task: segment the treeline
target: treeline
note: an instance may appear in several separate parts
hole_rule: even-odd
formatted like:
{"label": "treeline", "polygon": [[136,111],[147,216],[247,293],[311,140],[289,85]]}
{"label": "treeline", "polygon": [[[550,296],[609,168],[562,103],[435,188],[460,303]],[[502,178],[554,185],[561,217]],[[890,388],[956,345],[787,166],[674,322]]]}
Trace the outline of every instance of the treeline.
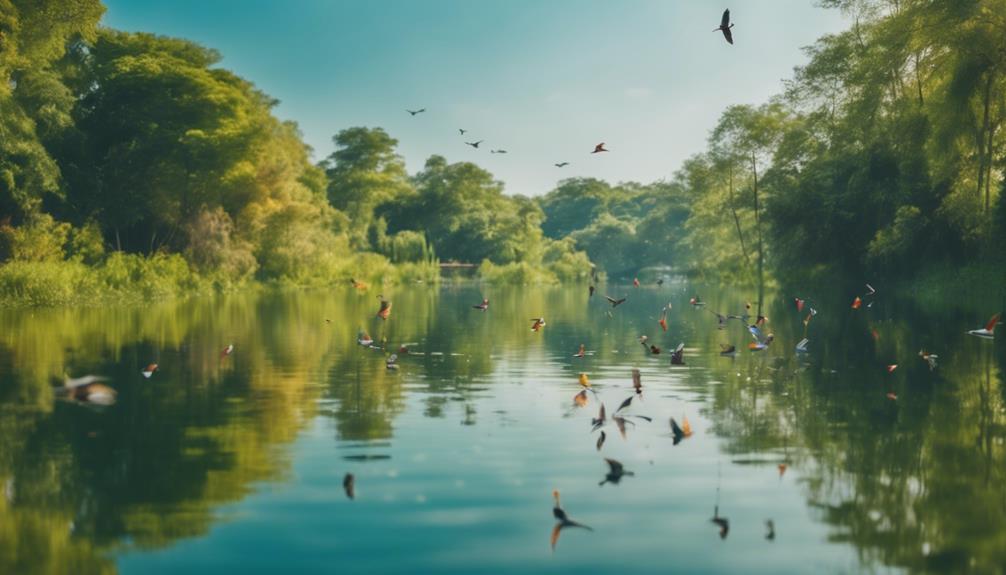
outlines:
{"label": "treeline", "polygon": [[218,66],[220,54],[185,40],[118,31],[98,26],[104,7],[96,0],[0,0],[0,299],[42,303],[86,299],[112,293],[148,296],[239,285],[253,280],[299,284],[326,284],[354,277],[399,281],[438,280],[437,258],[499,264],[485,267],[488,276],[529,281],[554,281],[589,274],[589,262],[566,241],[546,240],[541,233],[542,211],[531,199],[503,196],[503,186],[487,172],[470,163],[449,164],[439,156],[431,157],[421,173],[410,176],[395,149],[396,141],[379,129],[352,128],[335,136],[336,152],[315,166],[295,124],[278,120],[271,112],[277,102],[245,80]]}
{"label": "treeline", "polygon": [[682,272],[758,282],[760,265],[783,279],[821,279],[869,273],[874,277],[907,278],[936,269],[964,266],[1001,269],[1006,245],[1006,205],[1001,196],[1006,126],[1006,0],[823,0],[822,6],[845,11],[853,23],[848,31],[823,37],[807,50],[810,62],[796,70],[783,93],[762,106],[731,106],[710,133],[707,150],[687,160],[668,185],[610,187],[594,181],[566,182],[543,199],[546,235],[570,233],[594,260],[609,261],[605,249],[623,251],[620,265],[626,268],[658,263],[662,253]]}

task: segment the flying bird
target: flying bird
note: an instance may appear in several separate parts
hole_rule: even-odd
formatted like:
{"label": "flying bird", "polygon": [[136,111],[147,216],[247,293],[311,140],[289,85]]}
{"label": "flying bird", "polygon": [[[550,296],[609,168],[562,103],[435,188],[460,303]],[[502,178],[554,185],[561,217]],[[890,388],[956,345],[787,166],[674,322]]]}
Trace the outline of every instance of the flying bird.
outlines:
{"label": "flying bird", "polygon": [[364,331],[362,330],[358,332],[357,343],[364,347],[369,347],[373,346],[374,340]]}
{"label": "flying bird", "polygon": [[458,130],[460,134],[461,135],[463,136],[468,130],[463,129],[459,128],[459,130]]}
{"label": "flying bird", "polygon": [[465,142],[465,144],[477,149],[479,148],[479,145],[485,140],[478,140],[480,141],[472,142]]}
{"label": "flying bird", "polygon": [[507,154],[507,151],[503,149],[494,149],[489,151],[492,154]]}
{"label": "flying bird", "polygon": [[472,307],[481,311],[487,311],[487,310],[489,306],[489,300],[485,297],[480,304],[474,305]]}
{"label": "flying bird", "polygon": [[719,527],[719,535],[723,540],[727,537],[729,530],[729,520],[724,517],[720,517],[718,513],[718,505],[714,509],[714,516],[710,521],[715,524]]}
{"label": "flying bird", "polygon": [[734,24],[730,22],[730,11],[728,9],[723,12],[720,27],[713,29],[713,32],[720,31],[722,32],[724,37],[728,43],[732,45],[733,41],[731,29],[734,25]]}
{"label": "flying bird", "polygon": [[393,353],[387,358],[386,363],[386,369],[391,370],[398,370],[399,366],[397,362],[398,358],[398,355]]}
{"label": "flying bird", "polygon": [[369,285],[364,282],[355,280],[356,279],[352,278],[350,280],[352,286],[357,289],[362,291],[367,289]]}
{"label": "flying bird", "polygon": [[673,444],[676,445],[686,438],[690,437],[692,434],[691,426],[686,417],[683,418],[682,425],[679,425],[673,417],[670,420],[670,425],[672,430]]}
{"label": "flying bird", "polygon": [[602,152],[608,152],[610,151],[605,148],[604,149],[605,142],[604,144],[603,142],[596,145],[594,150],[590,153],[594,154]]}
{"label": "flying bird", "polygon": [[351,473],[346,473],[343,480],[343,485],[346,496],[351,500],[355,499],[355,476]]}
{"label": "flying bird", "polygon": [[919,356],[926,361],[931,371],[935,370],[937,366],[937,360],[938,356],[935,354],[929,353],[924,350],[919,350]]}
{"label": "flying bird", "polygon": [[562,161],[564,162],[555,163],[554,166],[558,168],[562,168],[570,164],[568,163],[570,162]]}
{"label": "flying bird", "polygon": [[546,324],[545,320],[542,316],[538,318],[532,318],[530,321],[534,322],[533,323],[530,331],[537,332],[547,325]]}
{"label": "flying bird", "polygon": [[993,339],[995,326],[998,324],[1001,314],[997,313],[990,318],[985,327],[981,329],[971,330],[967,332],[968,334],[987,339]]}
{"label": "flying bird", "polygon": [[562,508],[560,502],[560,498],[558,490],[553,490],[553,496],[554,500],[553,515],[557,522],[551,534],[550,543],[553,552],[558,541],[562,529],[569,527],[583,528],[589,531],[594,531],[591,527],[577,522],[570,519],[566,513]]}
{"label": "flying bird", "polygon": [[425,112],[426,111],[425,107],[417,110],[406,110],[411,116],[415,116],[418,114]]}
{"label": "flying bird", "polygon": [[596,287],[593,285],[589,285],[589,297],[591,297],[593,296],[595,291],[596,291]]}
{"label": "flying bird", "polygon": [[582,358],[584,357],[586,353],[584,344],[580,344],[578,352],[572,357]]}
{"label": "flying bird", "polygon": [[634,368],[632,371],[632,376],[633,386],[637,395],[641,395],[642,391],[641,378],[641,374],[639,369]]}
{"label": "flying bird", "polygon": [[602,430],[596,443],[596,451],[600,451],[606,439],[606,435],[604,431]]}
{"label": "flying bird", "polygon": [[851,305],[852,310],[858,310],[862,305],[862,299],[858,296],[856,296]]}
{"label": "flying bird", "polygon": [[722,356],[727,356],[732,357],[736,355],[736,347],[731,344],[720,344],[721,349],[720,354]]}
{"label": "flying bird", "polygon": [[144,378],[150,379],[156,370],[157,371],[159,366],[155,363],[151,363],[141,372]]}
{"label": "flying bird", "polygon": [[770,541],[774,541],[776,535],[775,530],[775,526],[773,520],[769,519],[765,521],[766,531],[765,539]]}
{"label": "flying bird", "polygon": [[605,297],[607,301],[611,304],[612,308],[616,307],[626,301],[626,298],[624,297],[620,299],[615,299],[611,297],[606,295]]}
{"label": "flying bird", "polygon": [[640,287],[640,283],[638,279],[639,278],[634,278],[633,281],[633,286],[637,288]]}
{"label": "flying bird", "polygon": [[228,344],[221,352],[221,356],[220,354],[221,359],[228,356],[232,354],[234,350],[234,345],[232,344]]}
{"label": "flying bird", "polygon": [[700,297],[696,295],[690,298],[689,303],[695,307],[705,306],[705,302],[702,301]]}
{"label": "flying bird", "polygon": [[603,480],[598,484],[602,486],[606,483],[618,484],[624,476],[634,476],[633,472],[625,470],[623,464],[613,459],[605,458],[605,461],[609,468],[608,472]]}
{"label": "flying bird", "polygon": [[606,414],[605,407],[603,403],[601,403],[598,416],[596,418],[592,418],[592,431],[597,430],[605,424],[606,420]]}
{"label": "flying bird", "polygon": [[808,338],[803,338],[796,346],[795,351],[798,353],[807,353],[808,351],[807,346],[809,342]]}

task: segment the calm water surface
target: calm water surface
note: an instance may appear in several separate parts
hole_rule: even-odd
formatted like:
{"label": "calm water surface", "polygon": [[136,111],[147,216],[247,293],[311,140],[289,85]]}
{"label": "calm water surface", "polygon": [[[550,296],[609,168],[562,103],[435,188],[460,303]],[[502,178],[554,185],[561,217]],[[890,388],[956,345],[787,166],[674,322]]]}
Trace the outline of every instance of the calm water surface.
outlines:
{"label": "calm water surface", "polygon": [[[746,351],[750,336],[739,321],[719,331],[713,314],[687,305],[693,291],[701,294],[709,310],[738,314],[752,293],[677,284],[659,288],[610,285],[589,300],[585,288],[483,288],[492,305],[486,314],[470,308],[484,295],[479,287],[405,287],[384,292],[395,303],[389,321],[376,320],[376,292],[344,291],[243,295],[127,308],[0,311],[0,573],[553,572],[797,573],[802,572],[999,572],[1006,563],[1006,471],[1003,343],[965,336],[994,312],[977,302],[925,308],[881,291],[870,309],[850,310],[852,294],[818,295],[811,304],[821,312],[809,324],[810,354],[793,352],[805,328],[789,293],[770,297],[766,311],[777,340],[763,353]],[[53,391],[64,375],[106,375],[119,394],[116,404],[102,409],[62,399]],[[624,439],[610,420],[600,453],[590,423],[603,401],[609,414],[632,393],[631,368],[641,369],[644,392],[625,412],[653,417],[628,426]],[[360,327],[392,348],[406,342],[415,353],[401,357],[399,371],[387,371],[384,353],[356,345]],[[552,489],[558,489],[568,515],[595,530],[565,529],[552,551]],[[674,446],[668,421],[689,419],[695,435]],[[633,475],[605,485],[606,457],[619,460]],[[598,393],[582,408],[573,403],[582,371]],[[686,366],[670,366],[669,350],[684,341]],[[346,472],[355,474],[356,498],[348,499],[341,485]],[[917,354],[921,347],[940,355],[933,373]],[[665,353],[651,356],[636,340],[643,333]],[[603,292],[629,298],[609,315]],[[672,302],[667,333],[657,325],[660,308]],[[717,511],[730,522],[725,538],[710,520]],[[531,333],[529,318],[543,315],[549,324],[541,333]],[[739,347],[736,359],[719,357],[720,342]],[[148,381],[139,372],[152,361],[161,369]],[[765,539],[768,518],[775,523],[775,540]],[[573,358],[581,342],[594,354]],[[231,357],[219,357],[228,342],[236,346]]]}

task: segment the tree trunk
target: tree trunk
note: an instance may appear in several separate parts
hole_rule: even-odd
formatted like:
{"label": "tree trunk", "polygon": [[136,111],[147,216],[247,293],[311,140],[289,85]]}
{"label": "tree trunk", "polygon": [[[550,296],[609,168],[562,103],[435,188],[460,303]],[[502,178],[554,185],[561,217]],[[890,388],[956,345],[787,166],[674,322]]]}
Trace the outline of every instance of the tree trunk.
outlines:
{"label": "tree trunk", "polygon": [[[987,78],[984,96],[984,105],[982,125],[979,132],[978,143],[978,152],[979,160],[977,184],[977,195],[979,199],[981,198],[985,181],[986,169],[986,163],[988,160],[988,152],[985,148],[985,141],[986,135],[989,131],[990,121],[990,109],[991,91],[993,80],[993,73],[990,71]],[[985,212],[987,213],[988,209],[988,205],[986,201]]]}
{"label": "tree trunk", "polygon": [[728,199],[738,235],[744,258],[747,265],[750,266],[750,262],[739,219],[734,203],[733,188],[733,166],[731,165],[729,173],[728,188]]}
{"label": "tree trunk", "polygon": [[762,231],[760,223],[760,214],[758,188],[758,178],[756,157],[753,151],[751,156],[753,179],[754,205],[756,225],[757,242],[758,260],[757,264],[758,282],[758,315],[763,316],[764,287],[763,266],[763,250]]}

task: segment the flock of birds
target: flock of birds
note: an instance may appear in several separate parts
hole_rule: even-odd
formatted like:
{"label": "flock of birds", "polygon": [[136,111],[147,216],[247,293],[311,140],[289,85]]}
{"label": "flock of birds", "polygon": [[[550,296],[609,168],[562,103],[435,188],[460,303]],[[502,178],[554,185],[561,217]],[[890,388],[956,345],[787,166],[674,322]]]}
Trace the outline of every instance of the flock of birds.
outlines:
{"label": "flock of birds", "polygon": [[[733,45],[733,40],[732,29],[734,25],[730,20],[730,10],[728,9],[723,12],[720,25],[712,30],[715,32],[721,32],[724,38],[729,44]],[[590,153],[594,154],[610,152],[606,147],[604,141],[596,144]],[[486,141],[480,138],[480,140],[470,141],[464,140],[464,144],[476,150],[480,149],[480,145]],[[427,112],[426,107],[414,109],[408,109],[404,110],[413,117]],[[494,148],[489,150],[491,154],[507,154],[508,150],[500,148]],[[571,164],[567,161],[561,161],[553,164],[556,167],[561,169]],[[470,131],[462,128],[458,128],[459,135],[463,137]]]}
{"label": "flock of birds", "polygon": [[[632,391],[609,416],[605,404],[591,384],[587,373],[579,373],[577,382],[582,389],[572,397],[574,408],[586,408],[592,395],[599,404],[597,415],[591,418],[591,433],[599,432],[594,446],[600,452],[607,438],[605,428],[610,421],[625,440],[628,428],[640,422],[652,423],[653,417],[630,412],[635,398],[642,398],[643,387],[640,369],[631,369]],[[752,303],[745,303],[743,312],[726,314],[708,309],[699,295],[693,295],[688,302],[693,309],[707,312],[715,316],[717,330],[726,330],[731,321],[737,321],[752,338],[746,347],[753,354],[768,349],[775,340],[774,334],[767,330],[768,318],[760,314],[751,315]],[[812,320],[819,312],[809,297],[793,297],[793,305],[804,326],[802,337],[795,345],[796,354],[809,354],[809,327]],[[563,530],[569,526],[593,531],[588,525],[571,520],[560,504],[559,492],[555,489],[553,513],[556,521],[550,540],[553,551]],[[635,475],[619,461],[604,457],[608,471],[598,485],[619,484],[623,477]],[[679,422],[673,416],[668,420],[674,446],[694,434],[686,415]],[[851,311],[873,308],[877,290],[867,282],[863,293],[855,296],[850,305]],[[966,334],[991,340],[1002,315],[997,313],[991,317],[984,327],[968,331]],[[363,329],[358,332],[357,344],[365,348],[381,351],[387,350],[387,341],[377,342]],[[729,520],[719,514],[718,496],[711,522],[718,527],[721,538],[726,538],[729,531]],[[399,354],[415,353],[404,343],[386,358],[387,370],[397,370]],[[671,366],[685,366],[685,345],[682,341],[669,353]],[[660,355],[664,351],[646,335],[640,335],[637,340],[648,355]],[[385,321],[390,318],[392,302],[379,294],[380,306],[374,317]],[[673,305],[669,302],[661,308],[657,322],[663,332],[668,332],[668,317]],[[628,300],[627,296],[613,297],[605,294],[604,299],[610,307],[605,313],[610,317],[613,311]],[[918,355],[932,370],[936,370],[938,355],[920,349]],[[355,477],[347,472],[343,484],[347,497],[355,498]],[[544,316],[530,319],[530,332],[539,333],[548,325]],[[721,342],[719,356],[736,358],[737,345]],[[597,273],[592,268],[587,297],[589,301],[596,293]],[[768,518],[765,522],[766,540],[775,540],[775,523]],[[573,358],[583,358],[595,354],[581,343]],[[490,300],[484,297],[481,302],[470,307],[484,313],[489,310]],[[357,290],[366,291],[369,285],[351,278],[351,283]],[[786,471],[787,463],[778,463],[780,478]],[[899,366],[895,363],[884,366],[890,374]],[[888,391],[886,398],[896,402],[898,396]],[[880,337],[875,328],[869,330],[876,341]],[[637,277],[631,283],[637,289],[641,284]],[[664,284],[663,278],[656,280],[657,288]]]}
{"label": "flock of birds", "polygon": [[[599,432],[595,445],[597,451],[601,451],[607,438],[605,428],[610,421],[625,440],[628,427],[641,422],[652,423],[653,417],[630,412],[634,399],[642,397],[643,387],[640,369],[631,369],[632,394],[625,398],[609,417],[604,403],[591,384],[587,373],[579,373],[578,382],[581,390],[573,396],[574,408],[587,407],[591,394],[599,404],[597,415],[591,418],[591,433]],[[708,309],[699,295],[689,298],[689,305],[695,310],[706,311],[715,317],[717,330],[726,330],[731,321],[736,321],[745,328],[752,338],[747,347],[751,353],[765,351],[775,340],[774,334],[767,331],[768,318],[761,314],[751,315],[751,303],[746,303],[742,312],[735,314],[725,314]],[[93,374],[75,378],[65,376],[61,389],[70,400],[100,406],[115,404],[116,390],[105,383],[109,378]],[[797,354],[809,353],[808,329],[811,321],[819,313],[808,297],[794,297],[793,304],[796,312],[803,316],[803,338],[794,346]],[[592,530],[589,526],[570,519],[560,503],[559,492],[555,489],[553,515],[557,521],[551,533],[550,542],[553,551],[563,529],[570,527]],[[619,461],[604,457],[608,470],[598,485],[619,484],[624,477],[635,475]],[[673,417],[669,418],[670,435],[674,446],[692,436],[694,432],[686,415],[679,422]],[[867,283],[864,294],[855,296],[850,305],[852,311],[872,308],[877,290]],[[1002,314],[995,313],[982,328],[970,330],[966,334],[984,339],[993,339]],[[377,342],[362,328],[357,334],[357,345],[382,352],[388,349],[386,341]],[[386,368],[391,371],[398,370],[399,355],[414,353],[406,343],[385,357]],[[718,496],[711,522],[718,527],[720,538],[726,538],[730,527],[729,520],[719,514]],[[374,318],[383,322],[390,319],[393,305],[382,293]],[[684,355],[685,345],[682,341],[669,353],[671,366],[686,366]],[[349,499],[355,499],[356,483],[353,473],[346,473],[343,480],[344,492]],[[644,334],[637,338],[647,354],[658,355],[663,351]],[[668,332],[668,314],[672,308],[671,302],[661,308],[657,323],[663,332]],[[921,349],[918,354],[931,370],[936,370],[938,355]],[[628,296],[616,297],[605,295],[609,314],[628,300]],[[548,325],[544,316],[531,318],[530,333],[539,333]],[[720,356],[734,358],[738,348],[731,343],[721,344]],[[151,363],[142,369],[140,375],[147,380],[159,371],[158,363]],[[484,298],[470,307],[485,314],[490,308],[489,298]],[[596,293],[597,272],[593,270],[588,288],[588,301]],[[775,524],[770,518],[765,523],[767,540],[775,540]],[[220,351],[220,360],[224,361],[235,352],[235,344],[229,344]],[[595,354],[581,343],[573,358],[582,358]],[[350,279],[352,286],[362,293],[370,288],[366,282]],[[885,366],[887,373],[895,371],[899,364],[893,363]],[[786,472],[786,463],[778,463],[780,477]],[[886,398],[897,402],[897,396],[889,391]],[[870,327],[874,340],[879,338],[876,328]],[[640,287],[639,279],[633,279],[633,287]],[[656,281],[658,287],[663,285],[663,278]]]}
{"label": "flock of birds", "polygon": [[[586,407],[591,393],[600,404],[597,416],[591,418],[591,433],[600,432],[595,443],[597,452],[601,450],[608,436],[604,429],[610,420],[624,439],[628,425],[635,426],[637,421],[653,422],[650,416],[628,413],[635,398],[642,398],[643,389],[640,371],[632,368],[631,377],[633,391],[609,417],[604,404],[591,384],[586,373],[579,373],[578,382],[582,389],[572,398],[575,407]],[[72,400],[98,405],[112,405],[116,398],[116,390],[105,384],[109,378],[93,375],[74,378],[65,375],[62,391]],[[731,320],[742,324],[753,339],[747,346],[750,352],[762,352],[774,342],[774,334],[765,330],[769,318],[757,314],[752,323],[750,302],[740,314],[727,314],[706,310],[716,318],[718,330],[725,330]],[[552,530],[550,544],[554,550],[562,530],[571,527],[593,531],[588,525],[572,520],[561,505],[559,492],[555,489],[553,515],[557,522]],[[798,354],[809,353],[808,329],[812,319],[818,312],[807,298],[796,297],[793,302],[797,313],[807,312],[803,320],[804,328],[803,337],[794,347]],[[635,475],[619,461],[606,457],[607,472],[599,485],[618,484],[623,477]],[[693,431],[686,415],[679,422],[671,416],[669,423],[674,446],[693,435]],[[1000,322],[1000,314],[996,314],[981,328],[970,330],[967,334],[986,339],[993,339],[996,325]],[[851,310],[872,307],[876,290],[866,283],[866,292],[853,298]],[[733,44],[732,27],[729,10],[724,10],[720,25],[712,32],[720,32],[728,43]],[[386,350],[386,342],[378,343],[363,329],[358,332],[357,345],[370,349]],[[730,528],[729,519],[720,516],[718,501],[711,522],[718,527],[720,538],[726,538]],[[385,358],[387,370],[398,370],[399,355],[412,353],[407,343]],[[389,319],[392,309],[392,301],[379,294],[380,305],[375,317],[385,321]],[[355,476],[348,472],[342,481],[345,495],[354,500],[356,492]],[[670,353],[670,365],[683,366],[685,345],[682,341]],[[644,334],[637,339],[649,355],[659,355],[663,351]],[[669,302],[660,311],[658,324],[664,333],[668,331],[667,316],[672,307]],[[922,349],[918,354],[932,370],[936,369],[938,356]],[[627,301],[627,296],[617,298],[605,295],[605,299],[610,306],[607,315]],[[547,326],[545,317],[531,318],[530,332],[537,333]],[[737,346],[721,343],[720,356],[736,357]],[[143,377],[149,379],[158,371],[158,364],[152,363],[140,371]],[[775,526],[773,520],[767,519],[765,539],[775,540]],[[697,294],[688,303],[697,310],[705,310],[706,305]],[[476,310],[487,313],[490,303],[485,297],[480,303],[471,306]],[[229,344],[219,353],[222,361],[234,353],[234,344]],[[582,343],[573,358],[582,358],[593,354]],[[592,273],[592,281],[588,288],[588,299],[595,294],[596,273]],[[591,154],[610,152],[602,142],[595,145]],[[365,291],[369,286],[364,282],[350,279],[356,290]],[[484,139],[463,142],[477,151]],[[425,112],[426,108],[405,110],[413,117]],[[506,154],[508,150],[497,148],[489,150],[493,154]],[[893,372],[899,365],[894,363],[885,366],[888,372]],[[568,160],[553,164],[558,168],[569,166]],[[786,463],[779,463],[780,476],[786,471]],[[887,398],[897,400],[894,392],[887,392]],[[463,138],[469,130],[459,129],[459,133]],[[633,279],[633,286],[640,287],[639,279]],[[871,328],[873,338],[879,337],[876,330]],[[657,286],[663,285],[663,279],[658,279]]]}

